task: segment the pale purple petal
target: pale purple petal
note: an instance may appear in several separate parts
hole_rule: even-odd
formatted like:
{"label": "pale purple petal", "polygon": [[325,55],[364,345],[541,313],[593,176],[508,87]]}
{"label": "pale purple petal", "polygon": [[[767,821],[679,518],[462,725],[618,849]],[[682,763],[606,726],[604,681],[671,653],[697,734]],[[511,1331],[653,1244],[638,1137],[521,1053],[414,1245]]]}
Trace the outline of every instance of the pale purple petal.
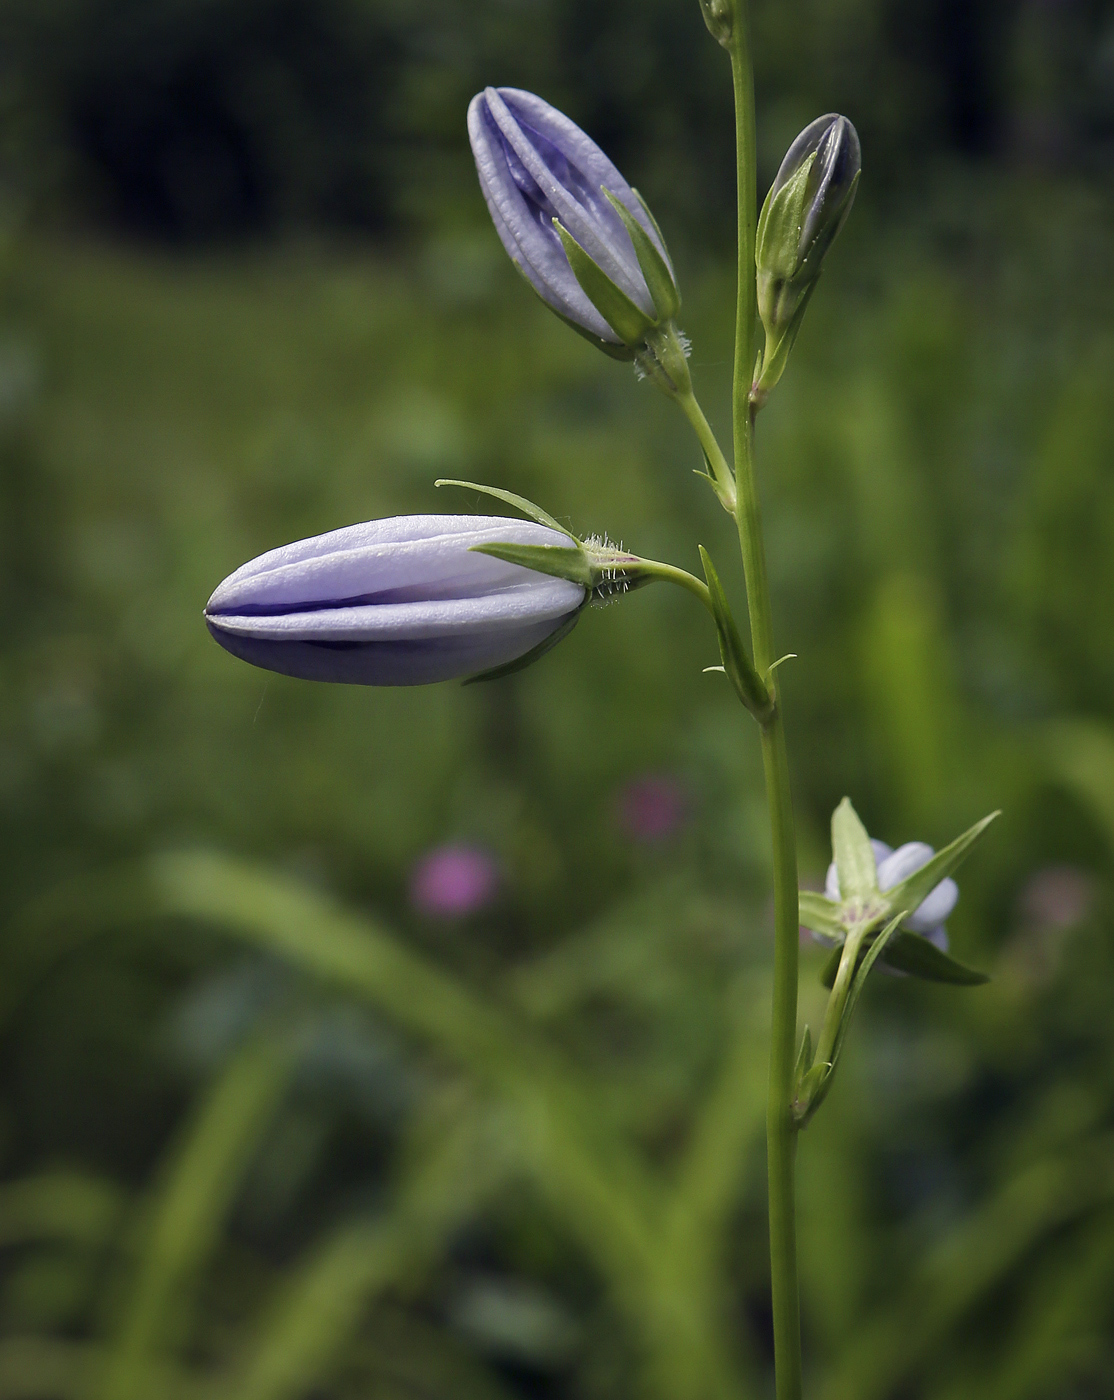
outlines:
{"label": "pale purple petal", "polygon": [[578,612],[586,597],[582,586],[470,551],[477,545],[498,541],[569,548],[568,536],[531,522],[482,516],[412,516],[352,526],[273,550],[237,570],[216,589],[205,611],[210,632],[228,651],[258,666],[300,678],[377,685],[418,684],[472,674],[508,663],[533,649]]}
{"label": "pale purple petal", "polygon": [[[879,889],[886,892],[923,867],[935,854],[933,847],[921,842],[909,842],[894,850],[880,841],[871,839],[876,861]],[[904,927],[929,938],[946,950],[947,938],[943,925],[952,912],[958,899],[958,888],[954,880],[946,878],[937,884],[912,915],[905,920]],[[825,884],[825,895],[838,902],[840,894],[837,868],[834,862],[828,868]]]}
{"label": "pale purple petal", "polygon": [[472,100],[468,113],[468,129],[482,190],[497,231],[508,253],[548,304],[608,343],[619,343],[616,335],[579,286],[552,221],[555,216],[598,265],[649,317],[657,319],[655,308],[627,231],[603,191],[608,191],[625,206],[669,263],[667,251],[638,197],[600,148],[572,121],[536,95],[515,88],[488,88]]}

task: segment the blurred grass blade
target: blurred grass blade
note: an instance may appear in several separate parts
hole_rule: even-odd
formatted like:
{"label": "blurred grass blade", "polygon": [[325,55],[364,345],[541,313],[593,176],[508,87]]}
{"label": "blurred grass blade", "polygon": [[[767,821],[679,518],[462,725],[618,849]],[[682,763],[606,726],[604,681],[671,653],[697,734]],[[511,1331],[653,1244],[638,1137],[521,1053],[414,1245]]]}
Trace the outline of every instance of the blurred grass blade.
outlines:
{"label": "blurred grass blade", "polygon": [[1038,1241],[1100,1204],[1114,1199],[1114,1138],[1107,1136],[1091,1140],[1070,1156],[1044,1159],[1008,1181],[992,1198],[942,1237],[899,1292],[884,1302],[875,1317],[858,1323],[820,1392],[821,1400],[882,1400],[903,1390],[908,1379],[921,1372],[926,1359],[1010,1272]]}
{"label": "blurred grass blade", "polygon": [[339,1350],[351,1339],[369,1305],[386,1289],[427,1266],[455,1230],[490,1197],[506,1177],[505,1125],[493,1121],[490,1111],[469,1102],[435,1141],[423,1131],[420,1154],[411,1152],[413,1170],[405,1170],[393,1204],[377,1216],[345,1223],[314,1249],[306,1261],[294,1269],[249,1351],[247,1359],[227,1386],[227,1400],[297,1400],[323,1381]]}
{"label": "blurred grass blade", "polygon": [[190,1286],[216,1247],[226,1217],[287,1082],[293,1062],[294,1043],[291,1034],[267,1033],[252,1041],[237,1054],[210,1089],[173,1147],[145,1209],[137,1263],[124,1297],[124,1307],[102,1382],[95,1392],[101,1400],[151,1400],[152,1366],[158,1366],[187,1300]]}
{"label": "blurred grass blade", "polygon": [[1114,734],[1109,727],[1096,722],[1075,720],[1050,724],[1045,731],[1043,746],[1045,759],[1053,776],[1090,810],[1097,819],[1110,846],[1114,851]]}
{"label": "blurred grass blade", "polygon": [[0,1247],[9,1247],[41,1240],[58,1240],[94,1248],[104,1244],[116,1229],[126,1201],[124,1193],[112,1183],[74,1171],[58,1171],[14,1181],[0,1187]]}

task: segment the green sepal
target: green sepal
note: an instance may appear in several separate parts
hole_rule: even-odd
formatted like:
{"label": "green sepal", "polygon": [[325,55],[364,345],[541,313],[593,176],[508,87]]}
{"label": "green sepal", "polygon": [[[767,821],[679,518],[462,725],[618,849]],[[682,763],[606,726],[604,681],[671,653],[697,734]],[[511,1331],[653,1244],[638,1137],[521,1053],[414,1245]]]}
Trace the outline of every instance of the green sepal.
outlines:
{"label": "green sepal", "polygon": [[454,486],[474,490],[493,497],[513,506],[536,523],[553,529],[573,540],[579,546],[580,542],[575,535],[541,508],[527,499],[509,491],[477,483],[454,479],[437,479],[434,483],[435,487]]}
{"label": "green sepal", "polygon": [[813,1049],[811,1031],[807,1023],[803,1029],[803,1033],[796,1064],[794,1075],[794,1085],[799,1087],[812,1065]]}
{"label": "green sepal", "polygon": [[958,962],[927,939],[909,930],[904,930],[891,942],[884,959],[887,965],[920,979],[957,986],[972,986],[985,984],[990,980],[989,976]]}
{"label": "green sepal", "polygon": [[[839,880],[841,900],[844,904],[851,899],[866,899],[878,892],[876,863],[869,837],[849,798],[845,797],[836,808],[831,819],[832,847]],[[896,891],[886,891],[890,909],[894,908]]]}
{"label": "green sepal", "polygon": [[[802,1082],[801,1090],[796,1097],[793,1106],[793,1114],[798,1126],[803,1127],[820,1106],[829,1091],[855,1007],[874,964],[890,945],[902,918],[906,917],[907,911],[903,911],[890,921],[874,940],[869,949],[859,962],[843,1008],[829,1062],[815,1065]],[[817,1069],[823,1073],[814,1074]]]}
{"label": "green sepal", "polygon": [[841,919],[841,905],[816,892],[802,889],[798,894],[799,908],[799,922],[814,932],[837,939],[842,943],[847,931]]}
{"label": "green sepal", "polygon": [[974,825],[901,883],[884,892],[884,898],[891,910],[899,907],[916,910],[930,892],[962,863],[975,843],[1001,813],[996,810]]}
{"label": "green sepal", "polygon": [[793,278],[801,266],[800,245],[801,233],[811,199],[809,185],[811,173],[818,155],[814,150],[800,165],[789,180],[775,192],[772,187],[764,202],[757,226],[755,239],[756,263],[760,272],[772,274],[784,280]]}
{"label": "green sepal", "polygon": [[465,686],[501,678],[523,670],[541,658],[567,636],[579,620],[581,609],[578,609],[553,632],[536,646],[523,655],[509,662],[467,678],[461,683]]}
{"label": "green sepal", "polygon": [[512,265],[533,294],[543,306],[578,335],[611,358],[627,363],[634,361],[636,349],[624,344],[605,340],[583,326],[552,305],[536,288],[521,266],[512,260]]}
{"label": "green sepal", "polygon": [[568,549],[562,547],[525,545],[508,542],[494,542],[470,547],[469,552],[477,552],[548,575],[572,581],[590,591],[593,585],[592,570],[583,548]]}
{"label": "green sepal", "polygon": [[703,546],[698,547],[712,604],[723,666],[744,705],[761,721],[767,718],[771,709],[771,699],[768,689],[758,674],[744,646],[713,563]]}
{"label": "green sepal", "polygon": [[832,1065],[828,1062],[818,1062],[812,1066],[797,1085],[792,1105],[792,1113],[796,1126],[802,1127],[821,1102],[826,1093],[826,1086],[832,1072]]}
{"label": "green sepal", "polygon": [[558,221],[553,221],[576,279],[585,293],[604,319],[626,345],[640,348],[657,322],[648,316],[609,277]]}
{"label": "green sepal", "polygon": [[602,191],[621,219],[630,237],[639,264],[660,319],[665,322],[671,320],[680,312],[681,298],[669,266],[642,226],[610,191],[603,186]]}
{"label": "green sepal", "polygon": [[639,204],[657,235],[662,247],[666,247],[666,241],[660,227],[646,201],[637,188],[631,187],[633,193]]}

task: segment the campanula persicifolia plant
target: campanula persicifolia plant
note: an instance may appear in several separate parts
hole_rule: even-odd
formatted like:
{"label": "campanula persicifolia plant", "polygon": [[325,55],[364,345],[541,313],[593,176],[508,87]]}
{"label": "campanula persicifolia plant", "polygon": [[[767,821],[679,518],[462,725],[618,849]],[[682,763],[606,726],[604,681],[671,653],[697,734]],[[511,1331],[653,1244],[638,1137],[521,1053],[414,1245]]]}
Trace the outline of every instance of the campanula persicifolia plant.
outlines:
{"label": "campanula persicifolia plant", "polygon": [[[940,983],[970,986],[986,979],[950,956],[944,925],[959,896],[952,874],[996,815],[985,818],[938,853],[919,840],[892,847],[869,837],[847,798],[832,816],[833,861],[823,894],[799,890],[784,716],[779,686],[755,462],[755,421],[785,369],[829,250],[848,217],[860,178],[860,144],[850,119],[834,113],[817,118],[792,142],[759,214],[756,195],[755,125],[746,0],[700,0],[707,27],[730,57],[735,97],[738,205],[738,268],[731,452],[723,451],[695,397],[679,320],[682,300],[666,243],[646,203],[587,134],[539,96],[510,87],[485,89],[469,106],[467,124],[482,192],[504,248],[542,301],[574,330],[613,358],[626,361],[677,404],[692,426],[703,453],[705,480],[736,524],[746,585],[748,645],[708,552],[699,548],[703,577],[593,539],[580,540],[538,506],[499,488],[455,482],[487,493],[528,517],[419,516],[354,525],[271,551],[236,571],[215,590],[205,611],[209,629],[223,647],[253,664],[301,678],[373,685],[410,685],[452,678],[486,679],[535,661],[572,629],[586,605],[656,580],[679,584],[701,602],[713,623],[722,673],[754,721],[763,759],[772,839],[775,922],[767,1119],[770,1250],[776,1383],[779,1400],[796,1400],[802,1390],[793,1175],[798,1138],[830,1090],[854,1008],[874,965]],[[818,1035],[797,1027],[799,928],[802,923],[833,950],[823,977],[831,993]]]}

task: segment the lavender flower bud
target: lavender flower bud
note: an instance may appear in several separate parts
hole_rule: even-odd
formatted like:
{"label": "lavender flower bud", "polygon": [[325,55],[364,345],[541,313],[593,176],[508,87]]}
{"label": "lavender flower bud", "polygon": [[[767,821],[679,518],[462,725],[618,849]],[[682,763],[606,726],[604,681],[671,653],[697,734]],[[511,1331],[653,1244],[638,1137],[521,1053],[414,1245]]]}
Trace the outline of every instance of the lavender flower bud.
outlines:
{"label": "lavender flower bud", "polygon": [[829,114],[815,120],[798,135],[787,152],[763,206],[756,235],[758,311],[767,336],[763,359],[756,382],[759,403],[779,379],[820,273],[823,258],[849,214],[860,176],[862,151],[853,123],[841,115]]}
{"label": "lavender flower bud", "polygon": [[[937,884],[915,911],[904,920],[903,927],[924,937],[946,953],[949,946],[945,923],[958,901],[958,888],[955,881],[949,877]],[[894,850],[884,843],[872,838],[871,842],[877,866],[878,888],[883,892],[893,888],[929,862],[936,852],[924,842],[909,842]],[[825,895],[838,902],[841,897],[837,867],[834,861],[828,868],[825,884]]]}
{"label": "lavender flower bud", "polygon": [[569,548],[569,538],[557,530],[518,519],[483,516],[426,515],[393,518],[354,525],[269,551],[235,571],[213,592],[204,612],[212,636],[229,652],[264,669],[306,679],[372,685],[411,685],[473,675],[502,667],[554,642],[573,626],[588,594],[584,586],[476,551],[479,546],[507,544]]}
{"label": "lavender flower bud", "polygon": [[645,204],[595,143],[567,117],[539,97],[519,89],[489,87],[473,99],[468,109],[468,130],[482,190],[496,228],[509,255],[542,299],[575,329],[616,358],[634,359],[652,337],[678,313],[680,300],[665,244]]}

